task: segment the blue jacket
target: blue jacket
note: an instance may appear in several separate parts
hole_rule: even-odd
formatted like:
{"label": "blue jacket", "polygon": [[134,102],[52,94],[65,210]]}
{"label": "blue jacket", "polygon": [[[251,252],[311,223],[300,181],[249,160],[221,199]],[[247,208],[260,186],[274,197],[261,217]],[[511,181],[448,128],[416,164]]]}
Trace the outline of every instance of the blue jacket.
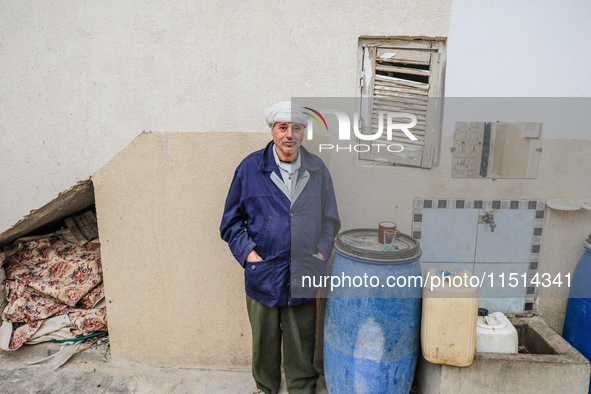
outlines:
{"label": "blue jacket", "polygon": [[[334,239],[340,228],[340,223],[332,181],[328,170],[321,159],[300,147],[301,163],[293,197],[283,182],[273,155],[274,143],[270,142],[264,149],[253,153],[246,157],[236,169],[226,201],[220,229],[221,236],[228,244],[233,255],[245,270],[245,289],[248,296],[268,306],[295,305],[313,301],[314,289],[302,287],[301,275],[326,275],[326,262],[315,257],[318,250],[327,260],[331,253]],[[263,261],[246,263],[246,259],[253,247]]]}

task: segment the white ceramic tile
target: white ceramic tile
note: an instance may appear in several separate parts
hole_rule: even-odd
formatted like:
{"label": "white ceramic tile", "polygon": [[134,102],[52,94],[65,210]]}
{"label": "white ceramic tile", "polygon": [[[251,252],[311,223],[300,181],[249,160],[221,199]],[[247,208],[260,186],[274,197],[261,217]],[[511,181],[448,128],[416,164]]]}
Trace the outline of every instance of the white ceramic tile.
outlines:
{"label": "white ceramic tile", "polygon": [[422,231],[421,236],[422,262],[473,262],[476,244],[476,235],[478,216],[478,210],[454,209],[424,209],[423,214]]}
{"label": "white ceramic tile", "polygon": [[477,263],[474,267],[474,274],[481,279],[484,278],[479,291],[479,298],[524,298],[528,280],[524,283],[523,275],[528,273],[528,264],[507,264],[499,263],[495,264],[485,263]]}
{"label": "white ceramic tile", "polygon": [[531,240],[533,232],[533,224],[535,215],[535,211],[531,210],[496,210],[494,218],[494,222],[496,226],[493,233],[489,224],[478,224],[478,237],[476,253],[476,262],[508,262],[513,263],[530,261],[531,245]]}
{"label": "white ceramic tile", "polygon": [[530,262],[538,262],[539,260],[539,253],[535,253],[530,254]]}
{"label": "white ceramic tile", "polygon": [[542,282],[542,280],[540,280],[539,275],[536,278],[536,274],[538,274],[537,270],[528,270],[528,274],[527,285],[529,287],[540,287],[539,285],[537,286],[535,285],[537,284],[533,283],[535,277],[535,281],[538,282]]}

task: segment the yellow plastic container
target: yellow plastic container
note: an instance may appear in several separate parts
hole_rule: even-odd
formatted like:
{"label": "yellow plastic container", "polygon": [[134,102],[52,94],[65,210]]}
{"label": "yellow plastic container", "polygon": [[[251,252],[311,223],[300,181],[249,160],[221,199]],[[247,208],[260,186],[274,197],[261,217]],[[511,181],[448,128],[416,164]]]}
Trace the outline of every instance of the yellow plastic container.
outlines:
{"label": "yellow plastic container", "polygon": [[[475,351],[478,310],[478,287],[471,285],[470,280],[472,275],[469,271],[465,270],[457,274],[451,269],[440,271],[433,268],[424,273],[425,284],[423,290],[423,302],[421,328],[421,338],[422,352],[425,359],[432,363],[463,367],[471,365],[473,361]],[[475,286],[477,281],[473,280]]]}

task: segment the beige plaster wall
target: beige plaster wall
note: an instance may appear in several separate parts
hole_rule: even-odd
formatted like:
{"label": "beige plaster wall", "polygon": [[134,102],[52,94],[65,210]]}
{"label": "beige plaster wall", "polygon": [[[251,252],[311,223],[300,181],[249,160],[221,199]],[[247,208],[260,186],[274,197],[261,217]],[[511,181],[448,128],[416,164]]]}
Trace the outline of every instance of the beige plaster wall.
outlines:
{"label": "beige plaster wall", "polygon": [[192,366],[229,369],[248,369],[250,360],[250,331],[246,311],[242,269],[218,234],[225,199],[235,168],[246,155],[265,146],[270,139],[270,133],[143,133],[93,177],[100,235],[112,354],[114,358],[156,365]]}
{"label": "beige plaster wall", "polygon": [[[248,153],[263,147],[270,138],[269,133],[143,133],[93,177],[102,249],[112,351],[115,358],[157,365],[193,366],[229,369],[248,369],[250,357],[250,332],[245,308],[242,270],[219,235],[219,226],[226,194],[236,166]],[[385,218],[395,220],[404,233],[411,232],[413,198],[549,199],[568,195],[572,198],[583,198],[590,193],[591,177],[583,164],[591,147],[591,140],[547,140],[544,145],[538,178],[529,180],[451,179],[451,155],[442,154],[441,166],[430,169],[360,165],[352,155],[335,155],[324,157],[331,169],[344,229],[370,226]],[[541,260],[542,272],[571,273],[583,250],[581,241],[591,230],[591,211],[560,212],[547,209]],[[554,330],[561,332],[568,290],[555,288],[543,292],[539,310]],[[452,138],[444,136],[442,152],[449,152]]]}

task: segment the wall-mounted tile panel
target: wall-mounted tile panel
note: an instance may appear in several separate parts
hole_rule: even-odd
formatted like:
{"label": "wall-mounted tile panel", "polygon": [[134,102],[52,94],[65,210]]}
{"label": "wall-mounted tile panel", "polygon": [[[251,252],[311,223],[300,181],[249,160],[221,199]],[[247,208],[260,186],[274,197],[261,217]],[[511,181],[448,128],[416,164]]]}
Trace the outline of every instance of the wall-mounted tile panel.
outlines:
{"label": "wall-mounted tile panel", "polygon": [[[545,202],[536,200],[475,200],[453,199],[418,199],[414,200],[413,219],[413,235],[421,244],[422,251],[421,264],[423,274],[430,268],[434,267],[438,269],[452,268],[458,272],[464,269],[471,271],[480,278],[486,273],[488,280],[491,273],[495,282],[494,290],[486,281],[480,289],[481,306],[490,310],[514,314],[532,313],[537,310],[539,290],[529,283],[527,288],[523,283],[523,274],[530,278],[540,271],[540,253],[543,231]],[[478,225],[478,216],[485,211],[495,210],[494,221],[495,231],[491,232],[490,224],[482,223]],[[510,273],[519,278],[519,285],[512,289],[509,285]],[[505,272],[505,287],[500,286],[500,276]]]}

